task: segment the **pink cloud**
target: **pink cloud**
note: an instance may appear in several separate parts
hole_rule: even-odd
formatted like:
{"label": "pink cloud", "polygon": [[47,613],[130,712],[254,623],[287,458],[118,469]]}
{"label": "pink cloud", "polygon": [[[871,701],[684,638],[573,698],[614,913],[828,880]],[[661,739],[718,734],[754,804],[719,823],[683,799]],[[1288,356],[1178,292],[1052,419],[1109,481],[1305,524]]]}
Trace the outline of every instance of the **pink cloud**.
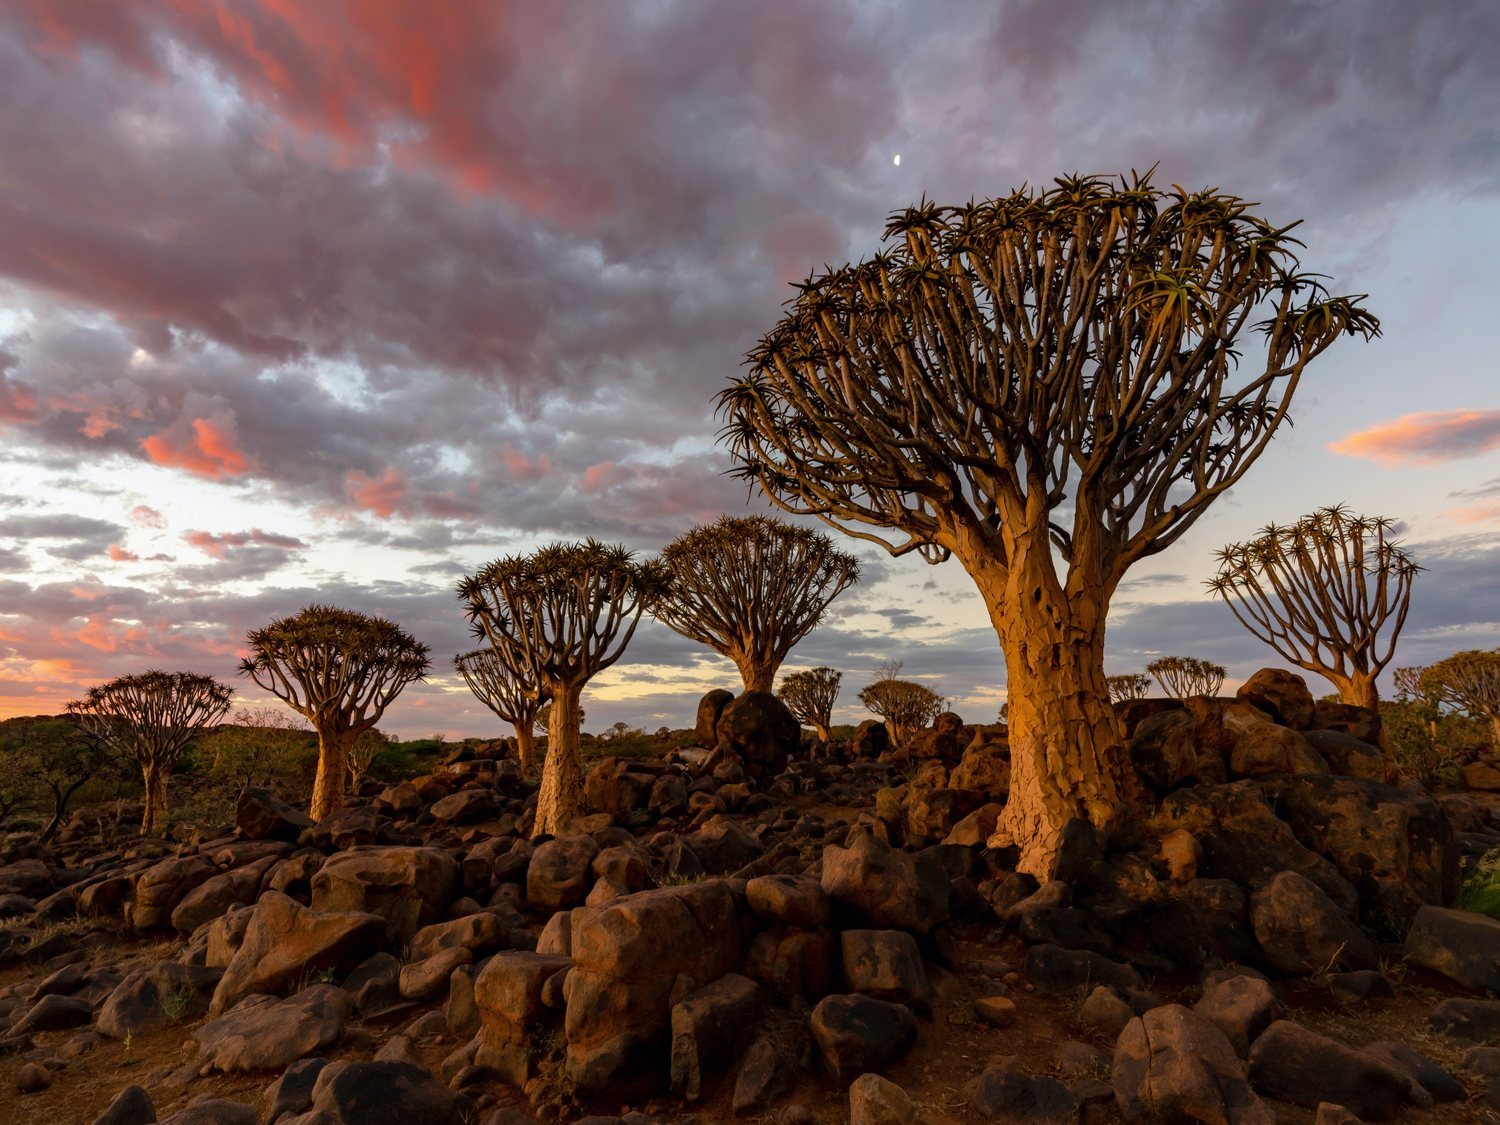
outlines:
{"label": "pink cloud", "polygon": [[1330,450],[1343,455],[1367,458],[1387,464],[1427,464],[1479,456],[1500,447],[1500,410],[1458,410],[1409,414],[1349,435],[1329,445]]}
{"label": "pink cloud", "polygon": [[154,529],[164,529],[167,525],[167,520],[162,513],[146,505],[137,505],[129,511],[129,519],[132,525],[139,528]]}
{"label": "pink cloud", "polygon": [[1500,499],[1483,503],[1462,506],[1444,511],[1442,515],[1460,524],[1470,524],[1500,520]]}
{"label": "pink cloud", "polygon": [[217,534],[196,530],[187,532],[183,537],[184,541],[214,558],[225,559],[232,549],[253,545],[285,550],[305,549],[308,545],[295,537],[264,531],[256,528],[249,531]]}
{"label": "pink cloud", "polygon": [[389,518],[399,510],[405,500],[408,488],[406,478],[394,468],[387,467],[377,479],[359,471],[351,471],[345,478],[346,495],[356,507],[370,511],[382,518]]}
{"label": "pink cloud", "polygon": [[139,556],[117,544],[112,544],[108,549],[108,557],[115,562],[132,562],[139,561]]}
{"label": "pink cloud", "polygon": [[194,418],[191,423],[192,437],[182,434],[178,428],[162,431],[143,440],[140,446],[151,461],[165,467],[182,468],[195,475],[212,480],[244,475],[250,468],[249,458],[237,447],[233,424],[205,418]]}
{"label": "pink cloud", "polygon": [[616,467],[615,462],[602,462],[588,467],[582,475],[580,489],[586,493],[594,493],[604,490],[608,485]]}

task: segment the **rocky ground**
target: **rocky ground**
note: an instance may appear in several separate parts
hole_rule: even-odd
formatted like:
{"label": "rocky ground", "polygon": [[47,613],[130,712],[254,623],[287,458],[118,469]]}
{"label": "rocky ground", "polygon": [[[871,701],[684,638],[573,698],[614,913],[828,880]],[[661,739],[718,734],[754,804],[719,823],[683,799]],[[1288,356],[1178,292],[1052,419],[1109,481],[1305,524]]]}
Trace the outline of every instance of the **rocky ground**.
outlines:
{"label": "rocky ground", "polygon": [[1500,921],[1450,908],[1463,867],[1500,845],[1500,765],[1482,761],[1464,775],[1474,789],[1433,796],[1395,772],[1370,713],[1314,701],[1296,677],[1262,673],[1233,699],[1134,702],[1120,712],[1155,813],[1107,841],[1075,823],[1053,881],[1016,874],[1012,849],[989,845],[1008,783],[1004,727],[971,727],[946,714],[908,750],[893,751],[870,723],[850,743],[808,750],[771,696],[705,697],[693,747],[646,760],[600,759],[587,776],[587,814],[556,840],[527,839],[536,790],[499,744],[457,751],[437,772],[367,793],[316,826],[267,792],[245,793],[231,830],[190,842],[101,850],[81,815],[52,849],[14,841],[0,867],[0,1113],[5,1122],[356,1123],[599,1121],[927,1122],[1500,1120]]}

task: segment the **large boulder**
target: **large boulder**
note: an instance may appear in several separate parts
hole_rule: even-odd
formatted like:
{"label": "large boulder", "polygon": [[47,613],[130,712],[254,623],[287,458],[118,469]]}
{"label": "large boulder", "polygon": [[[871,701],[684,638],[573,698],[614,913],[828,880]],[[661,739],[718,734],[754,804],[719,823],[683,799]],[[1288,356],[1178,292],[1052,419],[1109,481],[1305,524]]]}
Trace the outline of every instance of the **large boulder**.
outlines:
{"label": "large boulder", "polygon": [[657,779],[654,775],[632,769],[632,763],[627,758],[602,758],[585,776],[584,799],[586,807],[593,811],[608,813],[620,819],[647,804]]}
{"label": "large boulder", "polygon": [[172,912],[192,890],[218,873],[218,868],[206,858],[200,855],[164,859],[141,873],[136,881],[133,900],[129,908],[129,921],[136,930],[143,931],[165,927],[170,924]]}
{"label": "large boulder", "polygon": [[672,1008],[670,1020],[671,1030],[670,1066],[672,1087],[689,1101],[696,1100],[707,1092],[709,1084],[728,1070],[736,1063],[758,1026],[764,1005],[762,989],[754,981],[735,973],[730,973],[690,994]]}
{"label": "large boulder", "polygon": [[770,765],[798,752],[801,744],[801,726],[783,702],[771,692],[752,691],[742,694],[724,707],[715,726],[717,745],[735,753],[748,765]]}
{"label": "large boulder", "polygon": [[348,998],[341,988],[331,985],[314,985],[283,1001],[264,995],[249,996],[224,1015],[200,1027],[193,1036],[199,1050],[198,1066],[226,1072],[280,1069],[299,1058],[327,1048],[340,1039],[348,1009]]}
{"label": "large boulder", "polygon": [[1286,670],[1274,668],[1264,668],[1255,673],[1243,683],[1236,693],[1236,698],[1265,711],[1275,722],[1298,731],[1305,731],[1313,726],[1316,714],[1316,702],[1305,681],[1301,676]]}
{"label": "large boulder", "polygon": [[236,803],[235,824],[241,835],[251,840],[278,840],[296,842],[303,831],[312,828],[312,821],[305,814],[282,801],[266,790],[257,788],[248,788],[241,793]]}
{"label": "large boulder", "polygon": [[547,912],[583,903],[593,882],[592,864],[601,849],[591,836],[583,835],[567,835],[546,842],[537,847],[527,868],[527,901],[532,908]]}
{"label": "large boulder", "polygon": [[1269,722],[1243,723],[1236,732],[1229,753],[1228,759],[1231,776],[1255,778],[1284,775],[1323,774],[1328,773],[1328,762],[1316,752],[1302,735],[1288,727]]}
{"label": "large boulder", "polygon": [[903,929],[922,936],[949,917],[949,884],[947,874],[935,858],[925,853],[914,854],[894,850],[865,832],[851,833],[845,846],[830,845],[824,848],[821,884],[838,911],[872,927]]}
{"label": "large boulder", "polygon": [[727,874],[739,869],[763,853],[765,847],[733,819],[723,814],[716,814],[708,819],[698,830],[685,838],[683,842],[701,862],[705,870],[712,874]]}
{"label": "large boulder", "polygon": [[1412,1084],[1406,1075],[1381,1059],[1283,1019],[1272,1024],[1254,1043],[1249,1054],[1249,1076],[1254,1089],[1264,1096],[1312,1109],[1325,1102],[1344,1106],[1362,1118],[1374,1121],[1389,1121],[1412,1096]]}
{"label": "large boulder", "polygon": [[826,1068],[835,1081],[847,1085],[863,1072],[880,1070],[905,1055],[915,1041],[917,1032],[915,1015],[905,1006],[857,994],[835,994],[823,998],[812,1010],[810,1026],[812,1037]]}
{"label": "large boulder", "polygon": [[256,901],[265,875],[278,861],[278,857],[270,856],[208,879],[189,892],[173,910],[170,917],[172,927],[180,933],[191,934],[199,927],[224,915],[231,907],[249,905]]}
{"label": "large boulder", "polygon": [[332,912],[309,910],[287,896],[270,890],[261,897],[251,913],[242,938],[215,991],[209,1013],[218,1016],[251,993],[277,993],[286,991],[313,974],[325,970],[340,974],[352,970],[385,942],[386,920],[378,915],[362,912]]}
{"label": "large boulder", "polygon": [[713,689],[702,696],[697,709],[694,730],[695,742],[700,746],[711,749],[717,745],[716,727],[726,706],[734,700],[734,693],[724,689]]}
{"label": "large boulder", "polygon": [[1379,961],[1370,938],[1311,881],[1293,871],[1284,871],[1273,878],[1251,896],[1251,917],[1255,935],[1268,960],[1280,971],[1294,975],[1310,975],[1341,967],[1348,969],[1374,968]]}
{"label": "large boulder", "polygon": [[586,1092],[648,1090],[664,1085],[670,1012],[674,998],[703,987],[739,967],[744,952],[743,903],[728,881],[715,879],[688,885],[650,890],[618,898],[602,906],[575,909],[571,922],[571,952],[575,964],[568,982],[565,1026],[568,1045],[566,1071],[570,1080]]}
{"label": "large boulder", "polygon": [[840,936],[842,965],[845,982],[850,991],[900,1003],[919,1011],[927,1011],[931,1007],[932,989],[914,938],[907,932],[899,930],[844,930]]}
{"label": "large boulder", "polygon": [[161,1029],[182,1019],[200,1016],[208,1010],[211,997],[222,974],[216,969],[163,961],[149,969],[135,972],[126,976],[103,1003],[95,1018],[96,1031],[109,1038],[120,1039]]}
{"label": "large boulder", "polygon": [[332,855],[312,879],[312,905],[315,910],[333,912],[370,912],[385,918],[388,941],[397,947],[406,945],[418,929],[441,918],[454,898],[459,880],[459,862],[450,852],[436,847],[377,846],[360,848]]}
{"label": "large boulder", "polygon": [[1442,974],[1469,988],[1500,994],[1500,920],[1469,911],[1424,905],[1417,912],[1405,941],[1405,952],[1409,961]]}
{"label": "large boulder", "polygon": [[543,997],[548,982],[561,973],[567,973],[574,962],[567,956],[519,951],[498,953],[484,964],[474,982],[474,998],[481,1023],[474,1063],[494,1072],[518,1088],[531,1079],[544,1052],[538,1045],[556,1029],[560,1015],[546,1004]]}
{"label": "large boulder", "polygon": [[1187,784],[1224,782],[1227,775],[1223,754],[1210,747],[1201,747],[1197,736],[1198,721],[1195,715],[1179,705],[1171,709],[1157,710],[1143,718],[1135,725],[1127,746],[1133,764],[1142,778],[1158,791],[1168,791]]}
{"label": "large boulder", "polygon": [[322,1125],[445,1125],[476,1120],[473,1100],[453,1091],[428,1070],[404,1061],[369,1061],[330,1066],[320,1075],[314,1089],[310,1115]]}
{"label": "large boulder", "polygon": [[1129,1021],[1116,1043],[1112,1069],[1112,1080],[1117,1103],[1128,1120],[1222,1122],[1228,1125],[1274,1125],[1276,1117],[1250,1088],[1232,1044],[1212,1021],[1180,1005],[1163,1005]]}
{"label": "large boulder", "polygon": [[1396,788],[1368,778],[1322,776],[1274,779],[1265,783],[1265,791],[1275,799],[1278,817],[1288,825],[1303,844],[1332,863],[1358,892],[1363,921],[1394,936],[1401,934],[1422,905],[1442,905],[1455,897],[1459,881],[1458,853],[1451,824],[1441,805],[1423,791]]}

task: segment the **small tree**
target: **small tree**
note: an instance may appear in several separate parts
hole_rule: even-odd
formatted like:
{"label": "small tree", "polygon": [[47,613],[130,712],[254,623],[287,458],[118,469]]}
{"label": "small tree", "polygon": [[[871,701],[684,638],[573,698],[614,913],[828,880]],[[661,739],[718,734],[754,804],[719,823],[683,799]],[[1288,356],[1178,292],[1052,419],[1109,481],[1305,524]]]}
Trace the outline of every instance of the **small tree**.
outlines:
{"label": "small tree", "polygon": [[90,689],[83,699],[70,702],[66,709],[82,730],[102,747],[134,763],[141,771],[145,790],[142,834],[155,834],[165,817],[167,780],[189,742],[205,726],[222,718],[229,708],[234,690],[209,676],[183,672],[170,673],[152,670],[139,674],[123,676]]}
{"label": "small tree", "polygon": [[1382,731],[1398,761],[1413,772],[1424,786],[1435,790],[1445,771],[1454,769],[1484,744],[1488,724],[1445,707],[1443,701],[1434,692],[1436,685],[1424,667],[1402,667],[1392,673],[1397,698],[1391,701],[1381,701],[1380,708]]}
{"label": "small tree", "polygon": [[945,700],[923,684],[887,677],[876,680],[860,691],[858,698],[865,707],[884,720],[895,745],[904,749],[915,734],[930,724],[944,708]]}
{"label": "small tree", "polygon": [[1492,746],[1500,749],[1500,648],[1493,650],[1468,650],[1457,653],[1428,667],[1421,673],[1420,680],[1424,693],[1447,705],[1461,709],[1474,717],[1486,720],[1490,725]]}
{"label": "small tree", "polygon": [[1215,696],[1221,687],[1227,670],[1222,666],[1205,660],[1192,657],[1167,656],[1147,664],[1147,671],[1173,699],[1183,700],[1197,696]]}
{"label": "small tree", "polygon": [[1333,683],[1342,702],[1375,709],[1379,702],[1376,678],[1390,660],[1408,610],[1412,581],[1420,568],[1390,535],[1394,526],[1389,519],[1351,516],[1344,507],[1322,508],[1288,527],[1268,526],[1255,540],[1223,548],[1219,554],[1219,572],[1206,585],[1225,602],[1242,625],[1286,660]]}
{"label": "small tree", "polygon": [[822,666],[786,675],[783,679],[778,695],[793,716],[802,724],[813,727],[820,741],[827,742],[831,737],[831,713],[839,692],[841,681],[841,672]]}
{"label": "small tree", "polygon": [[530,774],[535,767],[534,731],[537,725],[538,714],[548,698],[546,687],[518,676],[508,668],[494,649],[487,648],[474,650],[454,658],[454,665],[473,694],[501,720],[514,725],[520,768]]}
{"label": "small tree", "polygon": [[1151,685],[1151,677],[1141,673],[1124,674],[1108,676],[1107,681],[1111,702],[1118,702],[1138,700],[1145,697]]}
{"label": "small tree", "polygon": [[268,788],[277,777],[287,775],[299,750],[306,745],[311,728],[302,722],[264,708],[243,708],[234,715],[231,723],[223,724],[204,740],[211,774],[239,792],[253,787]]}
{"label": "small tree", "polygon": [[457,590],[477,636],[488,641],[500,661],[516,675],[544,686],[550,696],[547,749],[533,835],[555,834],[582,811],[583,783],[579,736],[581,691],[590,679],[619,660],[634,633],[642,614],[669,590],[669,575],[659,562],[639,563],[627,549],[592,541],[551,545],[534,553],[497,559],[462,581]]}
{"label": "small tree", "polygon": [[0,827],[4,826],[15,812],[35,799],[37,791],[33,765],[28,754],[17,745],[8,742],[0,745]]}
{"label": "small tree", "polygon": [[376,728],[368,728],[360,733],[351,743],[346,761],[347,784],[350,791],[356,791],[363,782],[372,764],[381,751],[389,747],[391,740]]}
{"label": "small tree", "polygon": [[330,606],[316,604],[246,635],[251,655],[242,662],[240,671],[309,720],[318,736],[318,761],[310,812],[314,821],[323,819],[342,805],[351,745],[362,732],[374,728],[406,685],[424,679],[429,666],[429,650],[390,620]]}
{"label": "small tree", "polygon": [[891,216],[882,253],[804,281],[784,317],[748,356],[749,373],[721,394],[725,439],[745,476],[783,510],[816,517],[899,555],[916,550],[931,562],[957,557],[981,593],[1004,652],[1011,706],[1011,786],[1001,827],[1021,848],[1020,870],[1050,878],[1065,825],[1077,817],[1108,830],[1139,792],[1108,698],[1103,662],[1105,624],[1112,595],[1131,566],[1175,543],[1221,494],[1242,479],[1286,417],[1305,368],[1344,334],[1375,335],[1379,324],[1354,297],[1334,297],[1300,267],[1291,231],[1251,214],[1249,203],[1218,191],[1158,190],[1147,177],[1062,177],[1053,188],[949,208],[925,201]]}
{"label": "small tree", "polygon": [[855,557],[837,549],[828,535],[764,516],[723,517],[711,525],[695,527],[666,546],[661,559],[671,573],[671,594],[654,606],[653,615],[680,634],[734,660],[747,691],[771,691],[777,671],[793,647],[818,624],[831,600],[858,580],[859,568]]}

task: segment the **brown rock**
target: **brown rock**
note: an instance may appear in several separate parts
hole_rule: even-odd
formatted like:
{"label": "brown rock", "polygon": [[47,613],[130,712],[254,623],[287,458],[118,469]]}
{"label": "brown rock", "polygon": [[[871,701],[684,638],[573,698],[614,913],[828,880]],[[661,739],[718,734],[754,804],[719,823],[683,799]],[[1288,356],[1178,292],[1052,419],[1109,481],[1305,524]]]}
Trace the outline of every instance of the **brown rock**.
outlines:
{"label": "brown rock", "polygon": [[1188,1121],[1226,1125],[1274,1125],[1276,1118],[1247,1084],[1242,1066],[1228,1040],[1212,1022],[1180,1005],[1165,1005],[1151,1009],[1128,1024],[1118,1039],[1112,1065],[1112,1079],[1116,1100],[1128,1120]]}
{"label": "brown rock", "polygon": [[408,944],[418,929],[439,919],[453,900],[458,884],[459,864],[452,854],[440,848],[390,846],[361,848],[336,854],[325,863],[312,880],[312,908],[330,912],[370,912],[385,918],[388,942],[398,947]]}

